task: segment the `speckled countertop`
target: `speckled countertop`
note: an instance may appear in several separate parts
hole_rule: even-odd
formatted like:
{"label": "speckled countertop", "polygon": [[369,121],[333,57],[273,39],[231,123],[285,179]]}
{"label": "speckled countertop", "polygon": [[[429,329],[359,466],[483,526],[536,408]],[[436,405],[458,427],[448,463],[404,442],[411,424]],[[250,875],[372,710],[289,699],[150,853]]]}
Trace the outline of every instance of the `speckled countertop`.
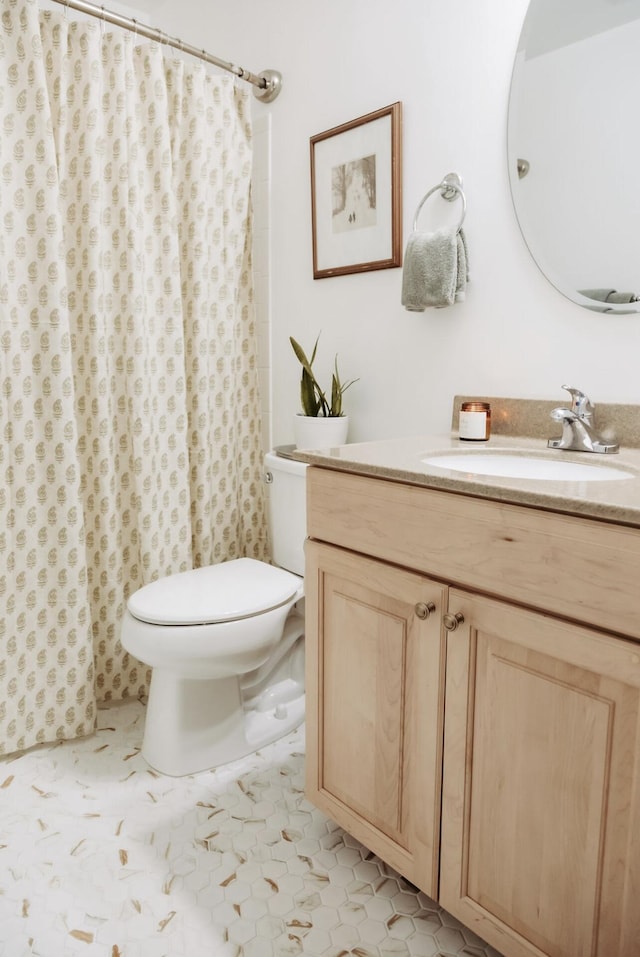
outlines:
{"label": "speckled countertop", "polygon": [[[490,397],[473,397],[490,401],[492,409],[492,435],[488,442],[461,441],[457,434],[457,410],[463,397],[456,396],[454,400],[453,430],[450,434],[417,436],[350,444],[326,450],[294,450],[292,457],[308,463],[358,474],[377,477],[504,502],[588,517],[640,528],[640,449],[638,445],[640,408],[636,406],[599,406],[598,429],[609,436],[615,431],[621,450],[616,454],[576,453],[547,449],[547,438],[558,434],[558,426],[549,419],[549,410],[563,402],[541,402]],[[472,471],[455,471],[422,460],[461,451],[471,454],[492,455],[507,451],[519,456],[533,456],[546,460],[578,463],[606,471],[610,469],[623,470],[629,477],[612,480],[569,481],[552,479],[528,479],[476,474]],[[510,434],[517,429],[522,434]]]}

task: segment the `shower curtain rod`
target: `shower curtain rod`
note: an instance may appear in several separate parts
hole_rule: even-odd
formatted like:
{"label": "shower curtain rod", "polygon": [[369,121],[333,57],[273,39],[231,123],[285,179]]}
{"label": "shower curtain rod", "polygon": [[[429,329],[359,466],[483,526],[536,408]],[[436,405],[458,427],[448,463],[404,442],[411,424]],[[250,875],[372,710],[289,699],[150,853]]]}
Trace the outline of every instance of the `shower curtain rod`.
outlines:
{"label": "shower curtain rod", "polygon": [[66,7],[97,18],[108,23],[133,32],[138,35],[177,49],[233,74],[254,86],[254,94],[259,101],[266,103],[272,102],[279,94],[282,83],[282,75],[277,71],[267,69],[257,75],[239,66],[233,64],[166,34],[162,30],[139,23],[136,19],[126,17],[84,0],[52,0]]}

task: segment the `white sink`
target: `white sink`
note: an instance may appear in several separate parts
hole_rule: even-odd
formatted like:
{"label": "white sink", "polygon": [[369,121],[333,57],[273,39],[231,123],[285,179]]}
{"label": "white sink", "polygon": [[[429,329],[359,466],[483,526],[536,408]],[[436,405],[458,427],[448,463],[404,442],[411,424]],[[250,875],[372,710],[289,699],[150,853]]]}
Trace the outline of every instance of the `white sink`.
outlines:
{"label": "white sink", "polygon": [[633,473],[600,461],[596,464],[580,463],[560,459],[498,451],[492,452],[473,452],[467,450],[445,454],[436,454],[423,458],[422,462],[430,467],[471,474],[532,480],[577,482],[590,481],[608,481],[629,479],[634,477]]}

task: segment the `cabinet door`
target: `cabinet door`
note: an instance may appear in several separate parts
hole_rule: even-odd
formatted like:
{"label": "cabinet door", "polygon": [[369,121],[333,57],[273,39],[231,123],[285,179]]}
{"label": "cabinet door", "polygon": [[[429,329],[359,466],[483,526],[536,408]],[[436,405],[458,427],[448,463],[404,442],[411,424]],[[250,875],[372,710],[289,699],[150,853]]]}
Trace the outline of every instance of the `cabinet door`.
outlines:
{"label": "cabinet door", "polygon": [[[421,576],[331,546],[306,542],[307,794],[311,801],[425,892],[435,897],[437,889],[442,740],[442,640],[441,617],[446,589]],[[435,610],[423,617],[430,602]]]}
{"label": "cabinet door", "polygon": [[447,663],[440,900],[443,906],[508,957],[637,957],[640,953],[640,645],[491,600],[451,590],[449,610],[462,613],[465,622],[447,636]]}

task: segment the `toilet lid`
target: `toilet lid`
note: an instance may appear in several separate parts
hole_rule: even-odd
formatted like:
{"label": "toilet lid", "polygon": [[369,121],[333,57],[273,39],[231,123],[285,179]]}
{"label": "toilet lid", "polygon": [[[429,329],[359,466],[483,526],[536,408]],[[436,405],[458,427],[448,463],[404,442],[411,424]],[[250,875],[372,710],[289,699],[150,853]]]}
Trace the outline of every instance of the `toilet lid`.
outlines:
{"label": "toilet lid", "polygon": [[301,584],[298,577],[284,570],[253,559],[242,558],[165,577],[145,585],[129,598],[128,609],[135,618],[151,624],[178,625],[202,624],[229,621],[263,613],[284,604],[294,596]]}

